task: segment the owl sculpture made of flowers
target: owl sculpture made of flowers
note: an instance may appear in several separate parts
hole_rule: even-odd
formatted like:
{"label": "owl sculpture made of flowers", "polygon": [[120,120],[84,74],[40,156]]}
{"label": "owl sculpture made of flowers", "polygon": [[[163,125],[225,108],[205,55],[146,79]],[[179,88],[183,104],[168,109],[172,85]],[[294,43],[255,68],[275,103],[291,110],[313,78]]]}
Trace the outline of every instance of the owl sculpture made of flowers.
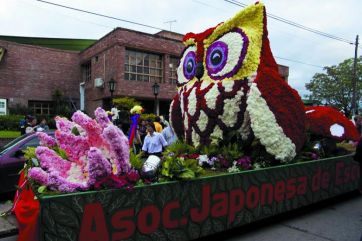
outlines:
{"label": "owl sculpture made of flowers", "polygon": [[278,72],[278,67],[270,48],[268,37],[265,7],[261,2],[246,8],[229,20],[201,33],[189,33],[185,35],[183,41],[186,47],[182,55],[178,69],[178,91],[171,104],[170,111],[172,125],[177,135],[193,145],[207,145],[220,140],[229,133],[237,131],[244,140],[255,138],[264,146],[267,152],[282,162],[286,162],[294,158],[296,154],[302,147],[306,138],[306,116],[304,106],[298,93],[288,85]]}

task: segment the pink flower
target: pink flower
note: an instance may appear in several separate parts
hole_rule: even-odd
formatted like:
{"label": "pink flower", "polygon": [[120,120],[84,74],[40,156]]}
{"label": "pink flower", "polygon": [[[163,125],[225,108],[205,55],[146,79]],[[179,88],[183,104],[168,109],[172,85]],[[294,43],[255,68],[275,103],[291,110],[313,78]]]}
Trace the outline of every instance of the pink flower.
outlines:
{"label": "pink flower", "polygon": [[[71,122],[64,118],[56,117],[58,130],[55,133],[55,140],[44,133],[39,133],[38,136],[44,146],[39,146],[35,151],[41,167],[36,167],[29,170],[29,177],[40,184],[45,185],[51,190],[63,192],[72,192],[86,190],[94,186],[96,188],[103,186],[120,188],[132,186],[139,178],[137,171],[133,170],[129,162],[129,147],[128,140],[121,130],[112,124],[107,118],[106,112],[98,107],[95,113],[97,121],[92,119],[86,115],[79,111],[74,114]],[[66,157],[57,153],[58,149],[65,151]],[[78,129],[79,133],[72,133],[75,127]],[[53,146],[54,150],[49,148]]]}
{"label": "pink flower", "polygon": [[36,132],[37,137],[39,138],[40,144],[40,145],[45,146],[52,147],[56,146],[56,142],[55,139],[43,132]]}
{"label": "pink flower", "polygon": [[66,132],[71,132],[72,128],[73,128],[74,124],[66,118],[57,116],[55,117],[56,125],[56,126],[59,131]]}
{"label": "pink flower", "polygon": [[111,124],[110,120],[106,112],[106,111],[99,107],[95,110],[95,114],[97,122],[99,123],[102,128],[103,128],[107,127],[110,123]]}
{"label": "pink flower", "polygon": [[100,125],[94,120],[82,112],[78,111],[73,114],[72,119],[75,123],[81,126],[86,132],[89,145],[92,146],[101,147],[104,143],[103,139],[101,137],[102,129]]}
{"label": "pink flower", "polygon": [[71,163],[68,161],[63,159],[59,156],[57,154],[54,150],[52,150],[47,147],[44,147],[40,146],[36,148],[36,155],[40,162],[41,167],[49,172],[53,172],[54,171],[59,173],[59,174],[64,176],[71,166]]}
{"label": "pink flower", "polygon": [[89,145],[87,141],[87,138],[82,136],[75,136],[74,134],[65,132],[55,131],[55,136],[58,141],[59,145],[59,147],[65,151],[67,155],[70,159],[72,161],[78,162],[80,158],[86,155],[88,150],[89,150]]}

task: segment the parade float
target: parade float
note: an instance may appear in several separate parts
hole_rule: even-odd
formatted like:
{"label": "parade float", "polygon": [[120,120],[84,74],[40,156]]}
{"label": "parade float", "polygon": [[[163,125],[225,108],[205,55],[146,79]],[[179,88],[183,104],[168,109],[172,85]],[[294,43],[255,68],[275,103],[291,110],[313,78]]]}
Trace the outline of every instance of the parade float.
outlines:
{"label": "parade float", "polygon": [[[261,2],[246,8],[231,19],[199,34],[189,33],[184,36],[185,48],[178,69],[178,90],[170,108],[171,124],[180,140],[166,148],[162,161],[153,178],[141,178],[143,159],[129,151],[129,140],[109,119],[106,112],[99,107],[95,112],[95,120],[79,111],[74,114],[71,120],[56,118],[57,130],[54,138],[39,132],[41,146],[27,151],[28,160],[20,186],[24,189],[14,202],[14,211],[20,223],[20,239],[48,241],[65,240],[190,240],[247,224],[358,189],[360,177],[360,164],[353,160],[353,154],[342,148],[341,141],[359,141],[359,135],[353,124],[338,111],[330,107],[304,107],[298,93],[279,76],[277,66],[270,49],[267,33],[265,8]],[[140,111],[135,111],[133,119],[138,120]],[[135,135],[132,129],[130,136]]]}

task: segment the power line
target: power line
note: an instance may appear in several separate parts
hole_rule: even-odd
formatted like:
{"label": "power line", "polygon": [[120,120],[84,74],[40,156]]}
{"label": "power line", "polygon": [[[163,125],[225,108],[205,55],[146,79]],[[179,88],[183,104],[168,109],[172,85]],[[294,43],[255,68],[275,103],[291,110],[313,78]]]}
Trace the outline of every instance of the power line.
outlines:
{"label": "power line", "polygon": [[80,12],[91,14],[93,15],[107,18],[124,22],[132,24],[150,28],[163,31],[164,29],[145,24],[139,23],[132,21],[115,17],[110,16],[103,14],[98,13],[80,9],[67,6],[50,2],[42,0],[36,0],[36,1],[52,5],[68,9]]}
{"label": "power line", "polygon": [[[89,11],[71,7],[42,0],[36,0],[36,1],[52,5],[68,9],[81,12],[90,14],[115,20],[116,20],[133,24],[141,26],[159,30],[164,30],[164,29],[157,27],[140,23],[124,19],[114,17],[102,14]],[[324,67],[320,66],[312,64],[302,62],[302,61],[290,59],[282,57],[277,57],[276,55],[276,58],[288,61],[311,66],[315,67],[322,68]],[[247,5],[240,3],[234,3],[228,0],[224,0],[243,7],[246,7]],[[203,2],[194,0],[197,2],[203,4]]]}
{"label": "power line", "polygon": [[[353,45],[355,45],[355,43],[353,41],[343,38],[326,33],[323,32],[300,24],[286,19],[270,13],[267,13],[267,16],[278,21],[282,22],[301,29],[326,37],[332,39],[343,42]],[[247,7],[247,5],[243,3],[241,3],[235,0],[223,0],[225,1],[235,5],[243,7]]]}
{"label": "power line", "polygon": [[291,59],[282,57],[275,56],[275,58],[276,58],[288,61],[297,63],[306,65],[315,67],[320,68],[324,69],[323,68],[325,67],[321,66],[312,64],[303,62],[301,61]]}

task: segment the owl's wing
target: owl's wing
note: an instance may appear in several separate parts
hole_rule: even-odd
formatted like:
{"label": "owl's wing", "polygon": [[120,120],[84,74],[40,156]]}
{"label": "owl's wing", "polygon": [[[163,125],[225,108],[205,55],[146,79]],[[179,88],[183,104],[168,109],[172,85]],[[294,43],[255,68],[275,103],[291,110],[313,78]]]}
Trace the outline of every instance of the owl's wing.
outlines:
{"label": "owl's wing", "polygon": [[181,109],[181,105],[179,93],[173,98],[173,100],[170,106],[170,123],[175,132],[179,139],[184,139],[184,130],[182,114]]}
{"label": "owl's wing", "polygon": [[252,129],[256,138],[260,140],[261,144],[265,146],[267,152],[273,155],[277,159],[283,161],[291,160],[302,147],[305,141],[305,117],[304,106],[297,92],[286,83],[274,69],[266,68],[258,71],[255,81],[251,83],[250,90],[248,94],[247,105],[247,109],[250,115]]}
{"label": "owl's wing", "polygon": [[321,106],[315,106],[311,107],[305,107],[306,115],[306,127],[309,132],[316,135],[327,137],[340,141],[347,140],[352,140],[357,141],[360,139],[360,135],[357,130],[353,123],[339,111],[331,107]]}

